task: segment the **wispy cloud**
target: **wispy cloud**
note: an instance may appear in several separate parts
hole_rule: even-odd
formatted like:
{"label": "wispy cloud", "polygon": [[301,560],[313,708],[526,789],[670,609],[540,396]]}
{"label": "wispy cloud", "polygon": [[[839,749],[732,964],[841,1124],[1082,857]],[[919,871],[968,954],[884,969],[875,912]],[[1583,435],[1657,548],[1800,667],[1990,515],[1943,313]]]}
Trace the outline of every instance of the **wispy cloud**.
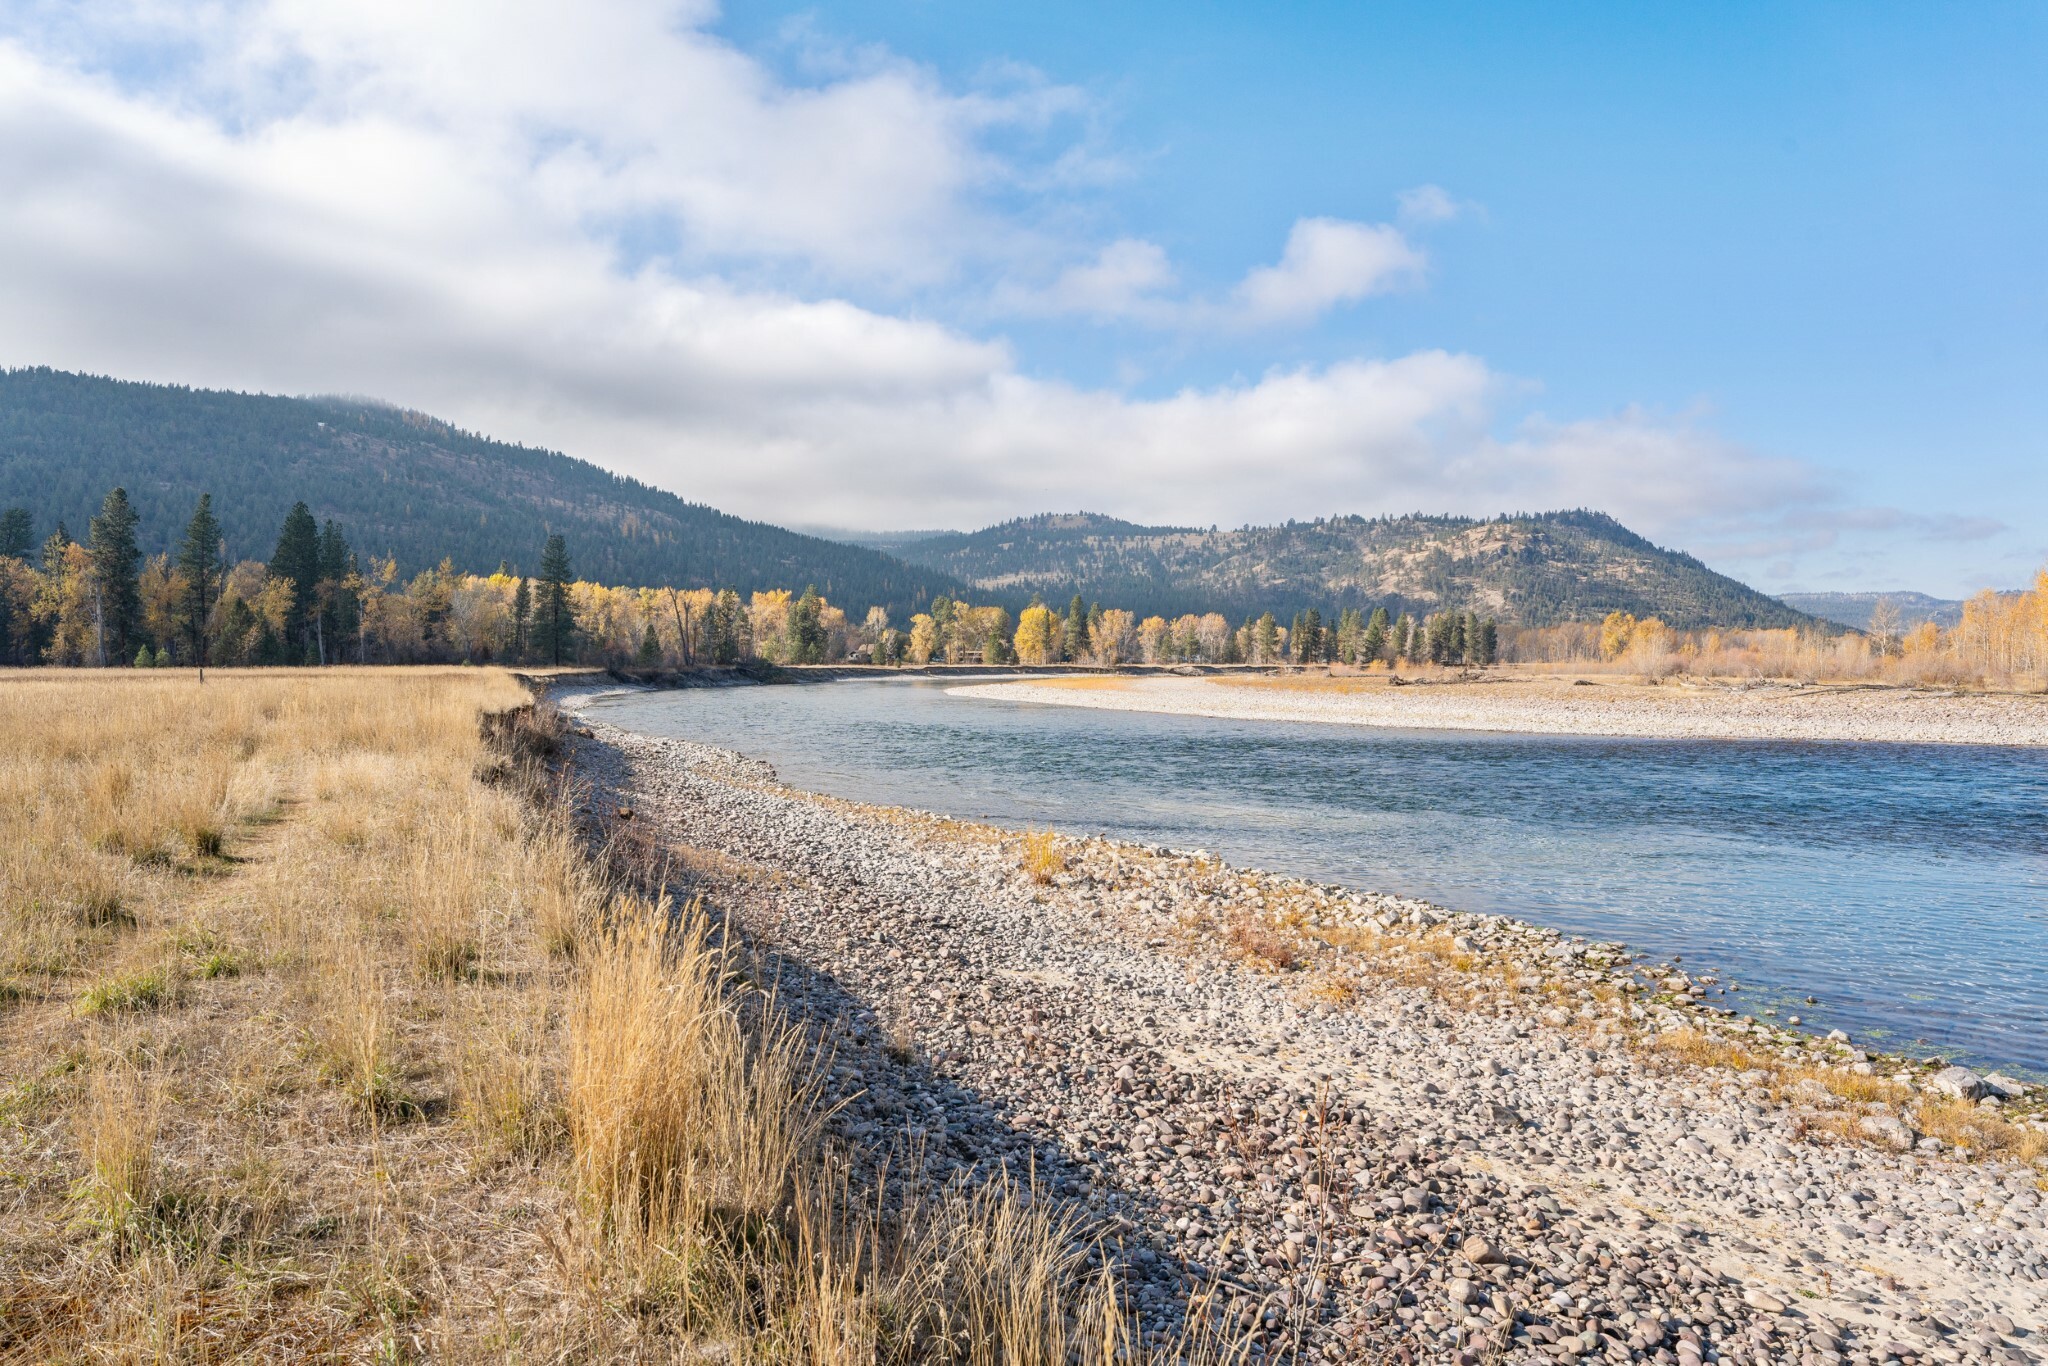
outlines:
{"label": "wispy cloud", "polygon": [[1458,200],[1442,187],[1434,184],[1425,184],[1397,192],[1398,216],[1400,223],[1410,227],[1423,227],[1449,222],[1472,213],[1477,209],[1476,205]]}

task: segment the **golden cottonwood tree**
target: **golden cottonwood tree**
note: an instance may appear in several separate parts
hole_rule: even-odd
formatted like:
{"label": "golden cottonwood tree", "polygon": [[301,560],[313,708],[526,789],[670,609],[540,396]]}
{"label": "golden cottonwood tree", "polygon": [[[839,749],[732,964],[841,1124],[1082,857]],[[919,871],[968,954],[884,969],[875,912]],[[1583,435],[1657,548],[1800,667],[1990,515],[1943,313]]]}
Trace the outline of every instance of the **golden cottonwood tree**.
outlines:
{"label": "golden cottonwood tree", "polygon": [[1129,659],[1133,651],[1136,620],[1132,613],[1119,609],[1106,609],[1091,630],[1091,652],[1096,662],[1107,667],[1113,667]]}
{"label": "golden cottonwood tree", "polygon": [[1024,609],[1020,616],[1014,645],[1019,664],[1042,665],[1050,662],[1053,646],[1054,616],[1044,605],[1033,605]]}
{"label": "golden cottonwood tree", "polygon": [[1160,663],[1168,657],[1168,625],[1164,619],[1155,615],[1144,619],[1136,629],[1138,656],[1146,663]]}

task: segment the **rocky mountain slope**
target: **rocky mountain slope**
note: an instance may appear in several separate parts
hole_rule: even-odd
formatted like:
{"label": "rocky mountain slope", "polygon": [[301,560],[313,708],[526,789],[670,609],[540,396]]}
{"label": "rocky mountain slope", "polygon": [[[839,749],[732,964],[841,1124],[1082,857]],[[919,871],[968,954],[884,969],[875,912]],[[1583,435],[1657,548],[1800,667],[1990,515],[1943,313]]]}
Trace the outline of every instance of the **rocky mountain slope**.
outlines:
{"label": "rocky mountain slope", "polygon": [[1657,616],[1675,627],[1776,627],[1814,624],[1806,613],[1723,575],[1685,554],[1660,548],[1600,512],[1568,511],[1480,520],[1447,516],[1345,517],[1232,530],[1145,526],[1087,513],[1031,517],[970,533],[941,535],[897,544],[894,553],[968,581],[987,593],[1019,597],[1035,592],[1058,602],[1074,592],[1135,610],[1168,614],[1220,610],[1235,616],[1269,610],[1283,616],[1305,607],[1386,606],[1394,610],[1474,609],[1525,626],[1598,618],[1614,610]]}

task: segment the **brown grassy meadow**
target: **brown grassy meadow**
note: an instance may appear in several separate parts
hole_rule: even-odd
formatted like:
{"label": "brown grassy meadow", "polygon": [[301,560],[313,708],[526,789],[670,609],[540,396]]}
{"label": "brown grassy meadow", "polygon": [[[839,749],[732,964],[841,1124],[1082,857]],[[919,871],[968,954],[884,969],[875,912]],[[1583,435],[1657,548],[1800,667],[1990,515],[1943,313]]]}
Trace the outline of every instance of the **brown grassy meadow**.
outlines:
{"label": "brown grassy meadow", "polygon": [[575,829],[552,755],[563,730],[509,673],[450,668],[190,673],[0,673],[0,1358],[34,1360],[674,1360],[1045,1363],[1136,1359],[1111,1283],[1084,1275],[1078,1230],[1010,1189],[893,1194],[823,1138],[827,1114],[812,1037],[749,985],[748,962],[703,912],[621,873]]}

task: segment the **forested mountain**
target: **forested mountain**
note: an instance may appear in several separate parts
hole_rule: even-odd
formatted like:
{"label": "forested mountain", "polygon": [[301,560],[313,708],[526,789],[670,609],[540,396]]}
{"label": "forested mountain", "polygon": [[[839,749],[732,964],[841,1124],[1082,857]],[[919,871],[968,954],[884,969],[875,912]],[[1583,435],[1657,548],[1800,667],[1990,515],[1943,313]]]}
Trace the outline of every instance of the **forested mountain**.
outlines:
{"label": "forested mountain", "polygon": [[124,485],[140,518],[136,538],[147,553],[171,548],[201,492],[211,492],[232,559],[269,557],[286,511],[303,499],[318,520],[335,519],[364,555],[395,556],[407,575],[451,557],[459,571],[488,572],[504,561],[530,574],[551,531],[565,535],[579,577],[607,583],[801,590],[807,583],[855,614],[880,604],[899,617],[963,586],[942,571],[912,566],[874,551],[733,517],[559,453],[486,439],[429,417],[365,400],[288,398],[142,384],[36,368],[0,371],[0,505],[29,508],[39,540],[61,519],[79,536],[111,487]]}
{"label": "forested mountain", "polygon": [[1874,610],[1880,601],[1889,600],[1898,614],[1895,629],[1906,630],[1929,620],[1944,628],[1952,628],[1961,621],[1964,603],[1959,600],[1940,599],[1919,592],[1903,591],[1890,593],[1854,593],[1834,592],[1788,593],[1779,595],[1780,599],[1797,609],[1823,619],[1860,630],[1869,630]]}
{"label": "forested mountain", "polygon": [[1041,515],[974,532],[932,537],[899,545],[896,553],[967,580],[986,592],[1015,598],[1036,592],[1057,603],[1075,592],[1148,615],[1220,610],[1234,617],[1270,610],[1283,619],[1303,608],[1386,606],[1395,611],[1469,610],[1528,627],[1597,619],[1615,610],[1660,618],[1673,627],[1775,627],[1813,624],[1810,616],[1710,569],[1690,556],[1659,548],[1605,515],[1586,510],[1479,520],[1445,516],[1347,517],[1234,530],[1142,526],[1092,514]]}

